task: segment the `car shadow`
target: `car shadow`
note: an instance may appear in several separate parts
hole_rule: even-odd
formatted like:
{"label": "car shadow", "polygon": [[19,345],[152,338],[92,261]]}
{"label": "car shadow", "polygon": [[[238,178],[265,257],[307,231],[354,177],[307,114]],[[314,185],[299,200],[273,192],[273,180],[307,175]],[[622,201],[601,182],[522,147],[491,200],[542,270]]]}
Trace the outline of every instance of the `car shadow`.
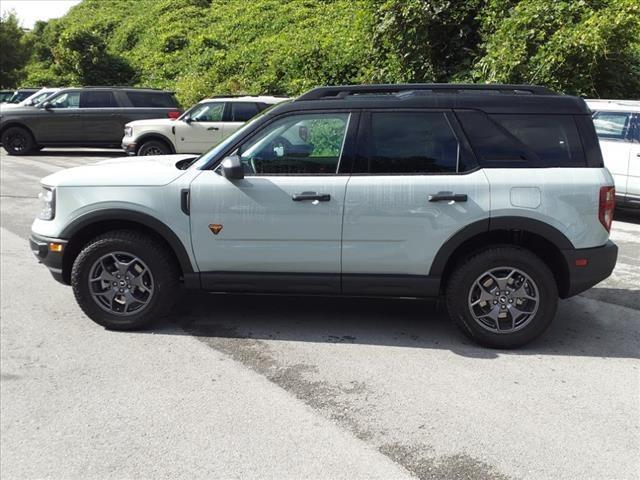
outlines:
{"label": "car shadow", "polygon": [[107,150],[65,150],[50,150],[44,149],[37,152],[30,153],[29,156],[56,157],[123,157],[127,156],[125,152],[119,149]]}
{"label": "car shadow", "polygon": [[640,208],[622,208],[618,207],[615,211],[614,216],[614,221],[617,221],[631,223],[638,225],[640,225]]}
{"label": "car shadow", "polygon": [[443,306],[435,302],[421,300],[321,297],[187,293],[172,318],[172,325],[159,326],[153,334],[187,334],[203,339],[220,338],[325,343],[344,343],[432,349],[445,349],[465,357],[484,359],[494,359],[504,355],[562,355],[619,358],[640,358],[640,323],[621,318],[618,323],[614,316],[616,306],[579,297],[561,302],[554,323],[543,336],[525,347],[513,350],[499,350],[480,347],[461,334],[449,320]]}

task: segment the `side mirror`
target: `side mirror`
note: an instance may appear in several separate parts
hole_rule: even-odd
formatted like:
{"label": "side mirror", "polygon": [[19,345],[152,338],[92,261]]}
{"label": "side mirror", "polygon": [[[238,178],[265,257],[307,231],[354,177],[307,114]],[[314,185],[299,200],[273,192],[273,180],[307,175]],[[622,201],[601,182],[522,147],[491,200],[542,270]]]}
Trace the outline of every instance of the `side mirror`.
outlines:
{"label": "side mirror", "polygon": [[183,119],[184,122],[188,124],[190,124],[194,121],[193,120],[190,116],[191,115],[186,115]]}
{"label": "side mirror", "polygon": [[42,103],[41,102],[40,107],[46,110],[50,110],[52,108],[50,102],[46,101]]}
{"label": "side mirror", "polygon": [[230,180],[236,180],[244,178],[244,171],[239,155],[232,155],[223,159],[221,164],[222,172],[223,176]]}

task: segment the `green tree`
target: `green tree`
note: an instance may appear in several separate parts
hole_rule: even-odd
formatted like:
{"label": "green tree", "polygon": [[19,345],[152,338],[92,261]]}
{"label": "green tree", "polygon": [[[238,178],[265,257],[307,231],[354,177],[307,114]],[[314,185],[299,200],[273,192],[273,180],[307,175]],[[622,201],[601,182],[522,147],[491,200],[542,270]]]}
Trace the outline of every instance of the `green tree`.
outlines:
{"label": "green tree", "polygon": [[470,77],[477,81],[492,82],[534,83],[545,85],[563,92],[589,96],[639,98],[640,94],[640,2],[636,0],[585,0],[569,1],[547,0],[529,0],[523,1],[491,0],[485,11],[483,53],[476,62]]}
{"label": "green tree", "polygon": [[0,19],[0,87],[4,88],[17,86],[23,76],[23,69],[29,58],[29,48],[23,31],[14,12],[10,12],[2,15]]}

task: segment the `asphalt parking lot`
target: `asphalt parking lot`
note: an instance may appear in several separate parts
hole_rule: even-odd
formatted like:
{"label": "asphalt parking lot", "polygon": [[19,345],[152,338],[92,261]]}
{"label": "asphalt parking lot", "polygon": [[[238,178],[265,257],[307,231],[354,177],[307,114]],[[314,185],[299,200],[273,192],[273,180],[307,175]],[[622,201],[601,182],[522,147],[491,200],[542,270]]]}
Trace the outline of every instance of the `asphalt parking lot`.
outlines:
{"label": "asphalt parking lot", "polygon": [[556,320],[547,335],[525,348],[511,352],[477,348],[456,331],[437,304],[418,301],[189,294],[169,321],[148,332],[130,333],[109,332],[89,321],[75,304],[71,290],[56,283],[32,257],[27,242],[41,177],[62,169],[121,155],[116,151],[45,150],[38,156],[1,158],[1,431],[0,475],[3,479],[48,478],[287,478],[556,479],[636,479],[640,473],[640,216],[620,211],[611,236],[621,249],[614,275],[583,295],[561,302]]}

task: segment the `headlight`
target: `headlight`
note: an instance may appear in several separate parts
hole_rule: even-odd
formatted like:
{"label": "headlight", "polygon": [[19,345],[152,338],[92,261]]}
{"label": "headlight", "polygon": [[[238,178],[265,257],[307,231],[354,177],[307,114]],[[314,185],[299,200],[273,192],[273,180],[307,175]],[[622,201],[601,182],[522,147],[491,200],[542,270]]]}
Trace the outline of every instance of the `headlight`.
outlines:
{"label": "headlight", "polygon": [[40,211],[37,217],[42,220],[53,220],[55,216],[55,188],[43,186],[41,191],[39,195],[40,207]]}
{"label": "headlight", "polygon": [[128,136],[132,136],[132,134],[133,128],[130,126],[125,126],[124,129],[124,135],[128,137]]}

